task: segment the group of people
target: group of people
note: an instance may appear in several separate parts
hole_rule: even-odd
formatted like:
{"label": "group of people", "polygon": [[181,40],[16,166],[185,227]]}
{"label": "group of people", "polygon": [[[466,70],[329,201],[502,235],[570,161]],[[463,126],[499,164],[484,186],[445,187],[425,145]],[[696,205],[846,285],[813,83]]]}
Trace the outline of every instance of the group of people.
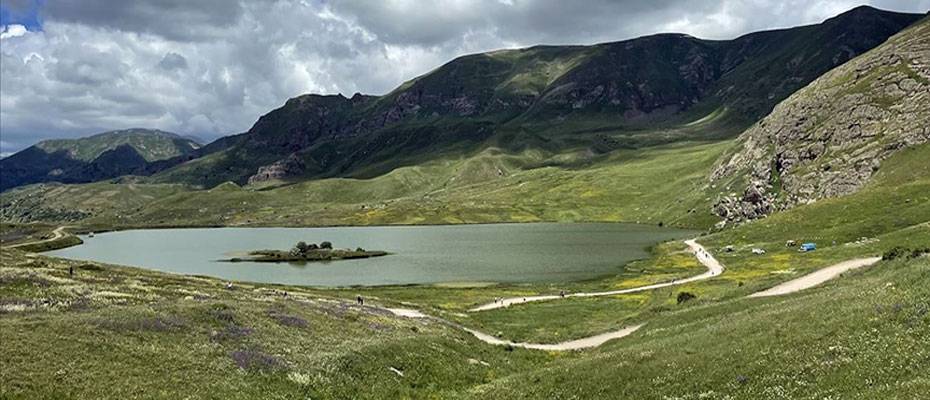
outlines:
{"label": "group of people", "polygon": [[[710,255],[702,248],[698,248],[696,252],[699,258],[709,258]],[[717,275],[715,274],[717,273],[712,270],[710,271],[711,275]],[[674,279],[673,282],[675,281]]]}

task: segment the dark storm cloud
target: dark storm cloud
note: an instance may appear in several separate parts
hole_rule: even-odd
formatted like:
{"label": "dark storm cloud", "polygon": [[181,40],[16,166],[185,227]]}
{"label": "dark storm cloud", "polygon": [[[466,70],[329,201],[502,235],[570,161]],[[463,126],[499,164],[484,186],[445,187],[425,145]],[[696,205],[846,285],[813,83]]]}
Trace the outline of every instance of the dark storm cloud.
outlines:
{"label": "dark storm cloud", "polygon": [[142,1],[82,0],[54,0],[47,2],[41,12],[47,19],[110,28],[130,32],[157,34],[171,40],[192,40],[212,38],[223,34],[224,30],[236,24],[243,14],[242,6],[238,2],[225,0],[146,0]]}
{"label": "dark storm cloud", "polygon": [[[397,0],[377,1],[345,0],[331,3],[333,11],[348,18],[376,36],[381,41],[400,45],[443,46],[485,32],[504,42],[527,44],[588,44],[674,30],[700,37],[718,39],[730,38],[752,31],[814,23],[859,5],[861,1],[839,0],[758,0],[754,1],[734,0],[589,0],[581,2],[558,0],[478,0],[472,1],[438,0],[425,7],[422,2]],[[872,1],[879,7],[913,11],[925,11],[930,5],[928,0],[908,1]]]}
{"label": "dark storm cloud", "polygon": [[509,40],[533,43],[566,43],[589,42],[593,40],[614,40],[643,30],[644,26],[659,24],[685,12],[709,12],[719,1],[693,1],[689,2],[670,0],[640,1],[592,0],[581,2],[551,0],[529,1],[509,1],[487,0],[469,2],[455,1],[439,1],[430,6],[414,1],[381,1],[349,0],[332,3],[336,12],[352,17],[360,25],[378,35],[379,39],[392,43],[437,46],[451,40],[457,40],[473,32],[492,31],[496,36]]}
{"label": "dark storm cloud", "polygon": [[[30,10],[42,4],[38,14],[21,18],[44,21],[40,29],[25,29],[14,21],[2,29],[0,76],[0,152],[10,152],[49,137],[72,137],[112,129],[142,126],[211,138],[247,130],[260,115],[282,104],[287,98],[306,93],[385,93],[402,83],[462,54],[537,44],[587,44],[624,39],[652,33],[674,31],[705,38],[724,39],[752,31],[815,23],[863,3],[855,0],[655,0],[651,1],[611,0],[564,1],[554,0],[440,0],[428,2],[412,0],[262,0],[258,1],[198,0],[109,1],[105,0],[3,1],[2,7]],[[877,0],[870,3],[880,8],[926,13],[930,1]]]}
{"label": "dark storm cloud", "polygon": [[181,55],[177,53],[171,52],[167,52],[158,64],[159,67],[165,70],[171,71],[169,70],[186,69],[187,67],[187,62],[186,58]]}

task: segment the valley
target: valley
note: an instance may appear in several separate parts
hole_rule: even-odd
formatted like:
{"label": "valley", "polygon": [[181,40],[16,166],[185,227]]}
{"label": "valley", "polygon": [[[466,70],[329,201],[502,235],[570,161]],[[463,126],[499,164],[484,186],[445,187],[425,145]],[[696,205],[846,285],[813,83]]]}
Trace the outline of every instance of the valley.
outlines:
{"label": "valley", "polygon": [[[133,129],[66,141],[46,141],[2,160],[3,190],[0,194],[0,383],[1,398],[428,398],[471,399],[599,398],[687,399],[778,398],[920,398],[930,391],[930,302],[930,18],[860,6],[816,24],[746,34],[730,40],[705,40],[682,34],[661,34],[593,45],[537,46],[460,56],[379,96],[301,95],[260,117],[249,130],[204,145],[162,130]],[[250,248],[257,259],[223,262]],[[375,254],[383,257],[305,262]],[[257,263],[272,258],[300,263]]]}

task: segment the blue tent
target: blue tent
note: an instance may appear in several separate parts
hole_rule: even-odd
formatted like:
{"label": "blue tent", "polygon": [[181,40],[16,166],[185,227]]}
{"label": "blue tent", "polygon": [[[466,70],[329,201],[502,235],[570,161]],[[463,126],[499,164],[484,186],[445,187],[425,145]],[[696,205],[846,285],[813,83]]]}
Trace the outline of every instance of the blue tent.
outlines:
{"label": "blue tent", "polygon": [[805,243],[800,246],[800,251],[806,252],[808,251],[812,251],[816,249],[816,244],[814,243]]}

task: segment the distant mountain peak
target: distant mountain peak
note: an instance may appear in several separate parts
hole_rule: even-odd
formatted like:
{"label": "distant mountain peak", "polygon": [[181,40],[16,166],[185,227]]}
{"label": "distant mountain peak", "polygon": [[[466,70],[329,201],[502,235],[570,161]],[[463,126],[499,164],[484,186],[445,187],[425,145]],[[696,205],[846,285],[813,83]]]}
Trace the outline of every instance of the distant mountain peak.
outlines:
{"label": "distant mountain peak", "polygon": [[0,160],[2,167],[0,183],[0,190],[31,183],[54,181],[70,183],[85,182],[115,177],[121,174],[143,172],[148,164],[191,154],[201,147],[199,143],[170,132],[144,128],[131,128],[104,132],[76,139],[60,139],[44,140],[22,151]]}

